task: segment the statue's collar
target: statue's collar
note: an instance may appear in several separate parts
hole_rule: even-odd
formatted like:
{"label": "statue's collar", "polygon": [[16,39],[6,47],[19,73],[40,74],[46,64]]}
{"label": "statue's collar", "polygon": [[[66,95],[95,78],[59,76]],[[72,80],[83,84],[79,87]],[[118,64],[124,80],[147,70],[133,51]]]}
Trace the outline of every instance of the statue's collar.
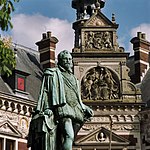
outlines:
{"label": "statue's collar", "polygon": [[72,69],[71,68],[68,70],[67,70],[61,66],[59,64],[58,68],[63,72],[65,72],[72,73]]}

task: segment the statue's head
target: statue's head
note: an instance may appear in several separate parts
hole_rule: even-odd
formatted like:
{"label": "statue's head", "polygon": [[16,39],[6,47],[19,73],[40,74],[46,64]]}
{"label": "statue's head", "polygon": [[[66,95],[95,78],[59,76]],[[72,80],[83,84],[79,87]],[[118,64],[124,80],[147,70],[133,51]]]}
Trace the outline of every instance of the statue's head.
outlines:
{"label": "statue's head", "polygon": [[69,51],[65,50],[61,51],[58,55],[58,66],[60,66],[67,70],[69,70],[73,67],[72,58],[72,57]]}

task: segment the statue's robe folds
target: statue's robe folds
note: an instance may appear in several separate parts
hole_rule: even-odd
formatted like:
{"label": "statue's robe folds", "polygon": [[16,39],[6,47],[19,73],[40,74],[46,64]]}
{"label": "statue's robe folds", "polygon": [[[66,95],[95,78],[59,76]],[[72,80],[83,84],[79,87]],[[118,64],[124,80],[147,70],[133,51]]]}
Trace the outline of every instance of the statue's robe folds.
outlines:
{"label": "statue's robe folds", "polygon": [[[67,117],[71,118],[73,121],[79,123],[80,125],[81,126],[85,120],[84,111],[87,107],[87,106],[82,103],[80,95],[80,90],[78,82],[74,75],[72,73],[68,74],[67,73],[63,68],[47,68],[44,72],[40,93],[36,109],[35,108],[35,113],[32,118],[30,125],[28,141],[28,145],[32,150],[36,149],[37,150],[41,148],[43,150],[56,150],[60,149],[55,146],[59,144],[58,143],[56,144],[58,138],[56,136],[57,124],[59,124],[59,120],[62,118]],[[38,139],[39,136],[43,139],[40,142],[40,138]]]}

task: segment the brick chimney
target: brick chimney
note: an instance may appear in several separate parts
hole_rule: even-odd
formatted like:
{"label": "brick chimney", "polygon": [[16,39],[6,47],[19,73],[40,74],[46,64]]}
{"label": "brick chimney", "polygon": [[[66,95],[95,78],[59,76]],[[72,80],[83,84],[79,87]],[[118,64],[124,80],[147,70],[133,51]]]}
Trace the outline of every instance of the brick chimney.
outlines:
{"label": "brick chimney", "polygon": [[40,53],[40,62],[44,70],[46,68],[51,68],[55,67],[55,53],[56,43],[58,43],[58,39],[56,37],[52,37],[51,34],[51,32],[46,32],[48,33],[44,33],[43,32],[41,41],[37,42],[36,44],[38,47],[38,49]]}
{"label": "brick chimney", "polygon": [[131,40],[132,45],[133,43],[134,57],[134,62],[135,74],[133,80],[134,83],[140,83],[145,75],[147,71],[149,68],[149,58],[150,46],[150,42],[146,40],[146,35],[145,33],[137,32],[137,37],[135,37],[132,39]]}

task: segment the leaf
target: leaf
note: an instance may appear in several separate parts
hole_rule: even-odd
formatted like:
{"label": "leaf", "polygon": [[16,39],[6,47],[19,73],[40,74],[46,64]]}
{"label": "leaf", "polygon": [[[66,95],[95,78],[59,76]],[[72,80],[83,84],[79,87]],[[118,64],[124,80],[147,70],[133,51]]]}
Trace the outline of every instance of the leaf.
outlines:
{"label": "leaf", "polygon": [[12,69],[14,69],[16,65],[15,55],[13,50],[7,47],[5,47],[3,41],[0,40],[0,74],[4,75],[5,74],[8,76],[10,76],[12,72]]}
{"label": "leaf", "polygon": [[19,2],[19,0],[0,0],[0,9],[1,7],[0,12],[0,26],[1,30],[6,31],[10,28],[14,27],[13,26],[11,22],[11,14],[14,10],[15,12],[15,9],[13,3],[14,2]]}
{"label": "leaf", "polygon": [[8,8],[12,9],[10,10],[12,11],[16,10],[15,9],[12,2],[10,1],[8,1]]}

